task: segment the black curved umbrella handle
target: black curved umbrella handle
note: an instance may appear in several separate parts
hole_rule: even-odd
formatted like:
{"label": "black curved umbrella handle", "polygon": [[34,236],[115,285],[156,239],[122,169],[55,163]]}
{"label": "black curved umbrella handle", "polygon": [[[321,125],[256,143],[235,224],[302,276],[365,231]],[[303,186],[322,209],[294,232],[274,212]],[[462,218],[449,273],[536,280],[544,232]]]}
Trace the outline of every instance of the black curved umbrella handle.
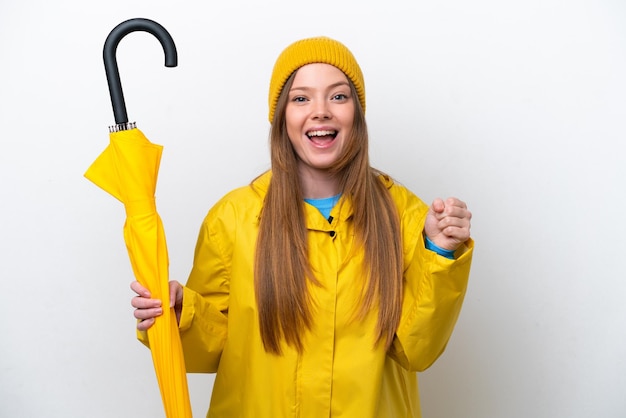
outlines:
{"label": "black curved umbrella handle", "polygon": [[165,55],[165,67],[173,67],[177,66],[177,51],[173,39],[166,29],[158,23],[149,19],[139,18],[135,18],[123,22],[116,26],[109,34],[105,42],[103,52],[104,63],[106,74],[116,124],[123,124],[128,123],[128,119],[125,102],[120,79],[116,56],[117,47],[122,38],[128,34],[135,31],[143,31],[148,32],[155,36],[160,42],[163,48]]}

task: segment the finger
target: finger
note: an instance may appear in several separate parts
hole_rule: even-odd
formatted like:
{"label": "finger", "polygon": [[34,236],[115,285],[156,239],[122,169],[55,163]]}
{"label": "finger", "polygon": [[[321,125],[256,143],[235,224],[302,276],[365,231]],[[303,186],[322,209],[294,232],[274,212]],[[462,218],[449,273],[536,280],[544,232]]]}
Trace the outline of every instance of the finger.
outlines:
{"label": "finger", "polygon": [[466,217],[471,218],[471,212],[467,208],[464,202],[457,199],[449,198],[446,202],[445,209],[440,213],[439,220],[446,216],[450,216],[462,218]]}
{"label": "finger", "polygon": [[442,229],[442,233],[447,237],[456,238],[460,239],[464,242],[470,235],[470,229],[469,225],[451,225]]}
{"label": "finger", "polygon": [[441,220],[445,219],[446,217],[453,218],[465,219],[469,221],[471,220],[472,215],[470,211],[464,208],[456,206],[447,206],[442,214],[438,215],[438,219]]}
{"label": "finger", "polygon": [[146,331],[155,323],[155,319],[153,318],[150,319],[142,320],[137,323],[137,329],[140,331]]}
{"label": "finger", "polygon": [[457,206],[447,206],[445,211],[445,215],[438,218],[439,220],[437,224],[438,228],[443,232],[446,228],[453,227],[461,228],[469,230],[471,223],[471,219],[472,215],[470,211],[464,208]]}
{"label": "finger", "polygon": [[466,209],[467,209],[467,207],[466,203],[455,197],[450,197],[446,199],[445,204],[446,207],[452,206],[455,207],[460,207]]}
{"label": "finger", "polygon": [[452,227],[457,227],[461,228],[469,226],[469,222],[466,218],[462,218],[450,216],[447,216],[439,220],[437,225],[440,230],[443,231],[447,228]]}
{"label": "finger", "polygon": [[459,209],[452,212],[452,214],[440,218],[437,224],[438,228],[442,231],[449,227],[454,227],[465,228],[469,229],[471,225],[471,214],[468,210]]}
{"label": "finger", "polygon": [[134,317],[139,320],[147,320],[152,319],[159,316],[163,314],[163,311],[161,307],[157,307],[159,308],[141,309],[139,308],[134,310]]}
{"label": "finger", "polygon": [[157,308],[162,306],[161,300],[157,299],[146,298],[141,296],[136,296],[131,299],[131,305],[135,308],[140,309],[144,309]]}
{"label": "finger", "polygon": [[446,227],[442,229],[442,234],[447,238],[455,241],[459,244],[466,241],[470,236],[470,230],[469,225],[463,226],[452,225]]}
{"label": "finger", "polygon": [[445,202],[440,199],[436,199],[431,207],[434,214],[437,219],[440,220],[447,216],[458,216],[462,217],[465,212],[466,208],[465,203],[455,198],[448,198]]}
{"label": "finger", "polygon": [[152,297],[148,289],[143,286],[137,281],[133,281],[130,286],[132,290],[140,296],[147,298],[148,298]]}
{"label": "finger", "polygon": [[470,232],[469,228],[465,227],[453,226],[449,226],[444,228],[441,233],[443,237],[455,240],[455,241],[462,242],[466,241],[470,237]]}

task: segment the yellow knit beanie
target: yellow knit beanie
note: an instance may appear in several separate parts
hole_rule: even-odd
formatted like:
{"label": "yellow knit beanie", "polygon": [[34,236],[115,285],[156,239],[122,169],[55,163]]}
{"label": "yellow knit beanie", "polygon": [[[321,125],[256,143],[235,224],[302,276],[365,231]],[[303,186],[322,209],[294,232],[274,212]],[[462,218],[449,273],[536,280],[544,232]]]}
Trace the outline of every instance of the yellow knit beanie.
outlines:
{"label": "yellow knit beanie", "polygon": [[269,94],[269,122],[273,121],[275,109],[284,84],[293,72],[305,65],[313,63],[324,63],[332,65],[341,70],[352,82],[356,89],[361,106],[365,112],[365,89],[363,76],[360,68],[354,56],[346,46],[339,42],[327,37],[314,37],[297,41],[288,46],[280,55],[275,63],[270,83]]}

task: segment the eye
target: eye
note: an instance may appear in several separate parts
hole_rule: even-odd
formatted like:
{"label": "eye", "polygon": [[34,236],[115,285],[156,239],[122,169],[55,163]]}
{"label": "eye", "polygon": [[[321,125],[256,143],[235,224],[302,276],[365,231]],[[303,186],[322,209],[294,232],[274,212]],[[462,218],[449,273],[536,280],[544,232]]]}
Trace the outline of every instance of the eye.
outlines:
{"label": "eye", "polygon": [[343,93],[339,93],[332,96],[332,100],[337,101],[345,101],[349,99],[349,96]]}
{"label": "eye", "polygon": [[291,101],[299,103],[305,102],[308,100],[305,97],[301,96],[296,96],[292,98]]}

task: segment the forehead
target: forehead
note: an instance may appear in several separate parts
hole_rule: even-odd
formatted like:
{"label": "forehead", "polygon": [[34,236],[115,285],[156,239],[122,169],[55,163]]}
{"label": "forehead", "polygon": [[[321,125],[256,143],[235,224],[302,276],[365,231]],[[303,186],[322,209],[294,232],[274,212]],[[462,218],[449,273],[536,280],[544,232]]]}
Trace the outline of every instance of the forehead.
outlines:
{"label": "forehead", "polygon": [[313,63],[305,65],[297,70],[293,82],[292,88],[309,87],[316,87],[329,85],[333,85],[339,83],[344,83],[348,84],[348,77],[339,69],[329,64],[323,63]]}

